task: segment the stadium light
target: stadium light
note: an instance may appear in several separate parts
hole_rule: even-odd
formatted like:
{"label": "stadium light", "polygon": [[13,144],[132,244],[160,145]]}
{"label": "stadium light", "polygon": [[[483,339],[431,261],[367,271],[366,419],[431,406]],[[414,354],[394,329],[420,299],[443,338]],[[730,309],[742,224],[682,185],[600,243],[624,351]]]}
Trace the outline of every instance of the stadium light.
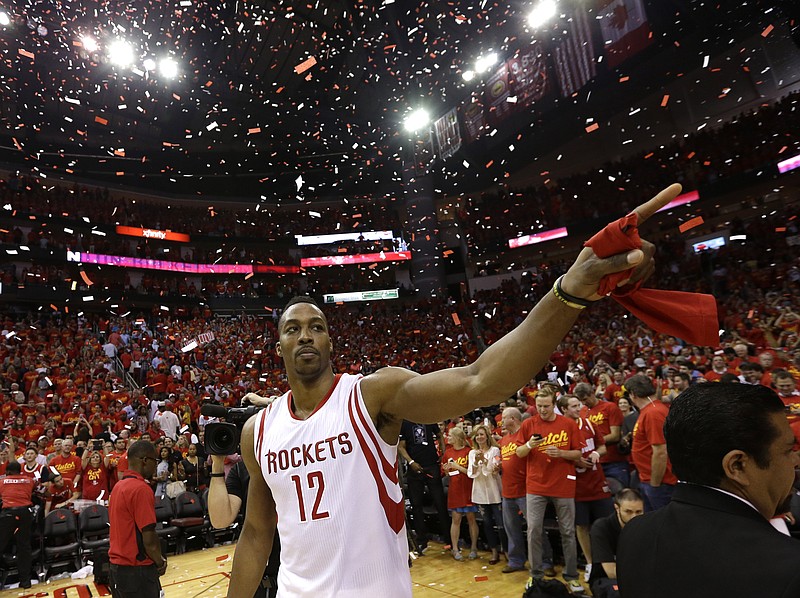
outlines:
{"label": "stadium light", "polygon": [[80,37],[80,42],[85,50],[90,53],[96,52],[100,48],[96,40],[89,35]]}
{"label": "stadium light", "polygon": [[0,26],[6,26],[10,25],[11,21],[9,14],[5,11],[0,10]]}
{"label": "stadium light", "polygon": [[547,23],[550,19],[556,15],[557,9],[557,4],[556,0],[540,0],[528,16],[528,24],[535,29],[540,27]]}
{"label": "stadium light", "polygon": [[143,61],[143,65],[145,70],[148,71],[154,71],[156,68],[156,63],[153,59],[149,58]]}
{"label": "stadium light", "polygon": [[462,77],[464,81],[468,82],[472,80],[475,76],[475,72],[471,70],[467,70],[462,73]]}
{"label": "stadium light", "polygon": [[123,40],[116,40],[108,47],[108,57],[110,61],[118,66],[128,66],[134,62],[134,50],[131,44]]}
{"label": "stadium light", "polygon": [[475,65],[475,72],[482,73],[488,71],[493,65],[497,63],[498,59],[496,52],[491,52],[477,59]]}
{"label": "stadium light", "polygon": [[177,77],[179,71],[178,64],[174,59],[170,58],[165,58],[160,61],[159,68],[160,73],[163,77],[171,79]]}
{"label": "stadium light", "polygon": [[427,110],[420,108],[410,113],[404,120],[404,126],[407,131],[414,132],[426,127],[430,122],[430,117]]}

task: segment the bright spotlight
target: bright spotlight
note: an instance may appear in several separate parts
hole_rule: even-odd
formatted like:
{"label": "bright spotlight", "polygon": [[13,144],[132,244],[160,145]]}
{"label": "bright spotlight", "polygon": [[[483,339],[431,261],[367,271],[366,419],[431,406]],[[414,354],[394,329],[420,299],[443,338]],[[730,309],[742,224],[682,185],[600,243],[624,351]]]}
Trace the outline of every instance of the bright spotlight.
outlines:
{"label": "bright spotlight", "polygon": [[477,59],[475,66],[475,71],[480,73],[488,71],[493,65],[497,63],[498,58],[496,52],[492,52]]}
{"label": "bright spotlight", "polygon": [[170,58],[162,59],[159,65],[159,70],[161,75],[166,78],[175,78],[178,74],[179,70],[178,67],[178,63],[174,59]]}
{"label": "bright spotlight", "polygon": [[475,76],[475,72],[471,70],[467,70],[462,73],[462,77],[464,81],[468,82],[472,80]]}
{"label": "bright spotlight", "polygon": [[428,125],[430,121],[430,117],[426,109],[417,109],[409,114],[404,121],[404,126],[407,131],[412,132],[418,131]]}
{"label": "bright spotlight", "polygon": [[108,57],[111,62],[119,66],[128,66],[134,62],[134,50],[131,44],[123,40],[116,40],[108,47]]}
{"label": "bright spotlight", "polygon": [[10,17],[8,13],[4,11],[0,11],[0,26],[6,26],[10,25],[11,22]]}
{"label": "bright spotlight", "polygon": [[92,53],[96,52],[99,48],[97,41],[93,38],[89,36],[82,36],[80,40],[83,47],[87,52]]}
{"label": "bright spotlight", "polygon": [[146,71],[154,71],[156,68],[156,62],[152,59],[148,58],[143,61],[143,65]]}
{"label": "bright spotlight", "polygon": [[545,25],[550,19],[556,15],[557,9],[557,4],[556,0],[540,0],[528,16],[528,24],[535,29]]}

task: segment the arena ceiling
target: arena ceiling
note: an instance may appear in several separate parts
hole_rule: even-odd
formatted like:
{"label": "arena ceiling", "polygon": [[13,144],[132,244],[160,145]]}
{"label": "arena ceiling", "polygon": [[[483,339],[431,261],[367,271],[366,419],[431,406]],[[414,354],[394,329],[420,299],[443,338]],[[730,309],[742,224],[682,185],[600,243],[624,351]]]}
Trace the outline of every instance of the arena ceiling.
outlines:
{"label": "arena ceiling", "polygon": [[[4,7],[12,21],[0,29],[0,160],[17,165],[25,172],[78,177],[179,194],[217,194],[273,199],[377,194],[397,186],[409,140],[400,123],[408,110],[423,101],[435,115],[460,102],[470,93],[460,74],[484,51],[512,52],[529,34],[523,20],[532,2],[411,0],[353,1],[323,0],[268,1],[162,0],[20,0]],[[659,33],[659,46],[674,51],[674,38],[694,35],[724,44],[734,29],[775,2],[758,2],[745,7],[696,0],[654,0],[646,4]],[[134,46],[134,64],[123,68],[108,63],[108,47],[119,37]],[[168,55],[178,64],[179,76],[170,80],[143,66],[145,60],[157,61]],[[655,84],[642,77],[636,81],[644,92]],[[488,152],[487,144],[465,151]],[[96,51],[86,41],[87,35],[98,43]]]}

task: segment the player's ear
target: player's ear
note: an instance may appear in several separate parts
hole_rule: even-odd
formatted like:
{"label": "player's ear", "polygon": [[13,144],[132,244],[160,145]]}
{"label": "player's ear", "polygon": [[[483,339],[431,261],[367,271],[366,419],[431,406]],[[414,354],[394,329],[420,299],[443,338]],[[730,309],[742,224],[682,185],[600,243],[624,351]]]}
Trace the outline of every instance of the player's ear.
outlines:
{"label": "player's ear", "polygon": [[280,342],[277,342],[276,345],[276,352],[278,356],[282,357]]}

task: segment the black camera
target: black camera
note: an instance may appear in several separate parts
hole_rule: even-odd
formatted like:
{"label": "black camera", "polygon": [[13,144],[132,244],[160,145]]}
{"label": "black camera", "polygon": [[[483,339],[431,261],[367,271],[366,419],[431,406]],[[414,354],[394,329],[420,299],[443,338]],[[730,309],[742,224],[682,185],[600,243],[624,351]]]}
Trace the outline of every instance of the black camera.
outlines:
{"label": "black camera", "polygon": [[229,455],[238,451],[240,440],[241,430],[247,420],[260,411],[261,407],[251,406],[244,408],[228,408],[218,405],[208,404],[201,407],[201,414],[211,417],[223,417],[227,421],[206,424],[204,431],[204,444],[206,452],[211,455]]}

